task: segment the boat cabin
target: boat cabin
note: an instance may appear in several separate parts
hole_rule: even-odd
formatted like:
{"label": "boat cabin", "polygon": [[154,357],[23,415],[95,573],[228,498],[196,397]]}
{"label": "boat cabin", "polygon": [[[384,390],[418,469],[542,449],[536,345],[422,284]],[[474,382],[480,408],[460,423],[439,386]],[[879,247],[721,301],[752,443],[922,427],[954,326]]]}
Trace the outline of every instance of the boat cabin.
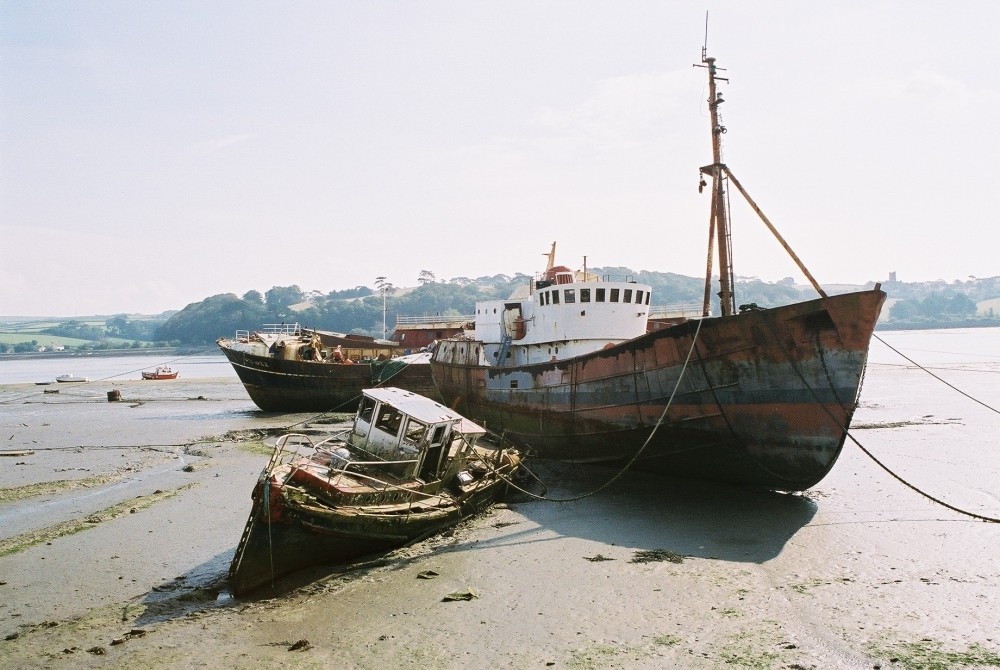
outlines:
{"label": "boat cabin", "polygon": [[418,478],[426,482],[443,478],[450,470],[461,466],[485,430],[461,415],[434,401],[418,394],[393,387],[365,389],[354,421],[350,441],[352,445],[386,461],[396,462],[399,466],[393,473],[402,478]]}
{"label": "boat cabin", "polygon": [[509,299],[480,302],[476,305],[475,338],[483,343],[483,358],[479,364],[499,367],[549,362],[589,353],[609,345],[636,338],[646,332],[650,307],[651,287],[626,278],[619,281],[600,279],[590,273],[574,273],[560,266],[549,270],[543,278],[534,280],[527,291],[515,292]]}

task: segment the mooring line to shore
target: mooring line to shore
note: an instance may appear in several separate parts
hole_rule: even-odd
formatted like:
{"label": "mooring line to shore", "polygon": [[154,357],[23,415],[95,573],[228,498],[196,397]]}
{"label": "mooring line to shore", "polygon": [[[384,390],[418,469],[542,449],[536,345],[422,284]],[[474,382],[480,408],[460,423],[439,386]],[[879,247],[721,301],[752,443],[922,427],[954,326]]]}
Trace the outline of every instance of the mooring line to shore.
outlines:
{"label": "mooring line to shore", "polygon": [[847,435],[858,448],[887,473],[902,484],[924,497],[935,503],[960,514],[968,516],[985,522],[996,523],[1000,523],[1000,518],[992,517],[965,510],[957,507],[937,498],[904,479],[883,463],[876,457],[865,447],[847,430]]}
{"label": "mooring line to shore", "polygon": [[[104,377],[83,382],[74,382],[71,386],[78,387],[83,387],[116,379],[125,375],[130,375],[158,365],[164,365],[207,353],[212,349],[206,348],[182,356],[159,363],[153,366],[147,366]],[[37,397],[37,393],[33,393],[11,398],[0,400],[0,405],[13,403]],[[142,381],[129,379],[119,381]],[[96,398],[92,401],[97,401],[100,399]]]}
{"label": "mooring line to shore", "polygon": [[[844,431],[845,436],[853,442],[875,463],[895,479],[915,492],[931,501],[957,513],[991,523],[1000,523],[1000,518],[992,517],[969,511],[950,504],[928,493],[906,480],[879,460],[852,435],[850,430],[840,422],[820,400],[817,393],[807,381],[787,350],[783,348],[784,352],[797,376],[819,405],[831,420]],[[934,374],[926,371],[943,383],[970,399],[997,413],[997,410],[960,390]],[[924,368],[904,355],[873,333],[874,337],[904,358],[923,370]]]}
{"label": "mooring line to shore", "polygon": [[904,354],[877,335],[873,333],[873,337],[910,363],[933,377],[950,388],[969,399],[981,405],[987,409],[995,413],[1000,414],[1000,410],[982,401],[963,391],[930,371],[930,369],[918,363]]}
{"label": "mooring line to shore", "polygon": [[[698,319],[698,323],[691,341],[690,347],[675,385],[660,416],[643,444],[623,467],[602,485],[586,493],[568,498],[550,498],[544,495],[540,496],[527,491],[513,483],[508,478],[504,478],[509,484],[519,491],[537,500],[562,503],[578,501],[594,495],[607,488],[623,476],[639,458],[648,446],[665,419],[684,377],[695,350],[703,319]],[[529,472],[536,480],[540,481],[534,474]]]}

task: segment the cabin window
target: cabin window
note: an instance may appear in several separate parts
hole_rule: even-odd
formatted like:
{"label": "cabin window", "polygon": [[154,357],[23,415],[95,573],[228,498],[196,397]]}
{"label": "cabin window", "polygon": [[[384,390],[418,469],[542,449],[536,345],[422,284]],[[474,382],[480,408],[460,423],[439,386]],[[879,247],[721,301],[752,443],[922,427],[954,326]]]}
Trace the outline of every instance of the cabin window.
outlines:
{"label": "cabin window", "polygon": [[543,292],[540,294],[541,304],[543,305],[547,305],[548,303],[548,292]]}
{"label": "cabin window", "polygon": [[622,302],[627,303],[632,303],[632,295],[633,291],[630,289],[625,289]]}
{"label": "cabin window", "polygon": [[610,289],[610,302],[619,302],[619,297],[620,289]]}
{"label": "cabin window", "polygon": [[650,292],[648,292],[646,293],[645,304],[648,305],[649,305],[650,296]]}
{"label": "cabin window", "polygon": [[559,304],[560,300],[559,296],[559,292],[558,290],[554,290],[551,294],[552,300],[552,304]]}
{"label": "cabin window", "polygon": [[643,296],[644,292],[642,290],[638,290],[637,292],[636,290],[636,301],[635,299],[636,304],[642,304],[643,302]]}
{"label": "cabin window", "polygon": [[576,301],[576,294],[575,289],[566,289],[564,293],[564,300],[566,304],[575,303]]}
{"label": "cabin window", "polygon": [[514,389],[518,388],[518,380],[514,379],[510,381],[510,388]]}
{"label": "cabin window", "polygon": [[444,434],[446,429],[446,425],[438,425],[434,430],[433,435],[431,439],[431,444],[433,445],[442,443],[444,439]]}
{"label": "cabin window", "polygon": [[402,421],[403,415],[395,408],[389,405],[383,405],[379,413],[378,418],[376,423],[376,427],[383,431],[392,435],[397,435]]}
{"label": "cabin window", "polygon": [[367,396],[363,396],[359,408],[358,415],[359,419],[367,423],[371,423],[376,402],[375,400]]}
{"label": "cabin window", "polygon": [[425,434],[427,429],[426,425],[416,420],[411,418],[407,422],[404,434],[404,439],[409,442],[415,444],[419,444]]}
{"label": "cabin window", "polygon": [[591,294],[591,289],[580,289],[580,303],[586,303],[590,302]]}
{"label": "cabin window", "polygon": [[605,302],[605,297],[606,289],[602,288],[595,289],[595,302]]}

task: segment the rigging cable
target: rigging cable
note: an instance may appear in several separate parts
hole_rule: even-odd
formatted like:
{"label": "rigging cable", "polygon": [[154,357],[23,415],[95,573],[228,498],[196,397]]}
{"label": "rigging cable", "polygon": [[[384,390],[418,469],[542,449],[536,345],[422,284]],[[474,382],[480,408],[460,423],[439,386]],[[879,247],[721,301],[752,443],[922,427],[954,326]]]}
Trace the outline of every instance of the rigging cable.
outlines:
{"label": "rigging cable", "polygon": [[931,371],[927,368],[914,361],[898,350],[890,345],[883,339],[873,333],[873,337],[910,363],[922,370],[955,391],[969,399],[996,413],[1000,414],[1000,410],[991,406],[956,387]]}
{"label": "rigging cable", "polygon": [[[935,497],[904,479],[879,460],[853,436],[848,428],[844,426],[840,422],[820,400],[814,389],[808,383],[796,364],[787,348],[783,346],[782,349],[799,379],[827,415],[864,454],[891,476],[915,492],[931,501],[957,513],[990,523],[1000,523],[1000,518],[983,515],[959,508]],[[958,389],[928,371],[933,376],[957,391]],[[960,391],[959,392],[991,409],[994,409]],[[774,335],[774,330],[769,321],[765,320]],[[884,343],[882,339],[872,334],[875,338]],[[913,361],[900,353],[906,360]],[[918,364],[914,363],[918,367],[925,369]],[[779,337],[776,341],[781,341]]]}

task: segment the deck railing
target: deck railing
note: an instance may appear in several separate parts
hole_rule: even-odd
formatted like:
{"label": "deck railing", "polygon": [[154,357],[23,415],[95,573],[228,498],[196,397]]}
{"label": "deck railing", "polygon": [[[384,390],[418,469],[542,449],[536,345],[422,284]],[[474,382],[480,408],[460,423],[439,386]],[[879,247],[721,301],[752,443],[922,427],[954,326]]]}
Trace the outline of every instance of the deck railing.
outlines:
{"label": "deck railing", "polygon": [[436,315],[432,316],[396,316],[396,325],[415,325],[436,324],[443,323],[459,325],[475,320],[475,315],[460,315],[456,316],[448,315]]}
{"label": "deck railing", "polygon": [[662,318],[675,318],[679,317],[698,318],[702,317],[702,311],[703,305],[700,303],[689,303],[655,306],[651,306],[648,315],[649,319]]}

